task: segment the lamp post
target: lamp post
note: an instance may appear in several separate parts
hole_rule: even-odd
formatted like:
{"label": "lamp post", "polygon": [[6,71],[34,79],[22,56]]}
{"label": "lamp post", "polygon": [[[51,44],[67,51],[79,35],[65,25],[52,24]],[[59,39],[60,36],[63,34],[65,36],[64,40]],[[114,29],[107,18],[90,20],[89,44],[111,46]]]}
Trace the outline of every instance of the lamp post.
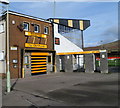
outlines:
{"label": "lamp post", "polygon": [[10,76],[9,63],[9,19],[8,8],[8,4],[7,7],[7,92],[10,92],[11,89]]}
{"label": "lamp post", "polygon": [[0,3],[7,4],[8,6],[9,2],[8,0],[7,0],[0,0]]}
{"label": "lamp post", "polygon": [[8,0],[0,0],[0,3],[5,4],[7,6],[6,19],[7,17],[6,22],[7,20],[6,26],[7,30],[5,31],[7,31],[6,36],[6,40],[7,38],[6,43],[7,49],[6,47],[7,53],[7,58],[6,59],[7,61],[6,65],[7,63],[7,68],[6,72],[7,78],[7,92],[10,92],[11,86],[10,80],[10,76],[9,63],[9,16],[8,12],[9,2]]}
{"label": "lamp post", "polygon": [[56,1],[54,0],[53,11],[53,16],[55,19],[56,9]]}
{"label": "lamp post", "polygon": [[81,34],[82,42],[82,48],[84,51],[84,43],[83,34],[83,30],[81,30]]}

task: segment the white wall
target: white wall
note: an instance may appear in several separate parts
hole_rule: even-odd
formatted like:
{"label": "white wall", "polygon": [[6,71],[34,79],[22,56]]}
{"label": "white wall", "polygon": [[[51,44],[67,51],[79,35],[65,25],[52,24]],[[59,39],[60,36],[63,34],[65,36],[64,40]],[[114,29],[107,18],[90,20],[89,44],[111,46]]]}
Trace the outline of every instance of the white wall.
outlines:
{"label": "white wall", "polygon": [[[6,63],[5,56],[6,50],[5,52],[6,46],[6,31],[5,33],[6,28],[5,25],[6,25],[4,20],[2,21],[0,21],[0,24],[4,24],[4,31],[2,32],[0,32],[0,55],[3,51],[4,56],[4,60],[0,60],[0,73],[5,73],[6,71]],[[2,56],[1,54],[0,56]]]}
{"label": "white wall", "polygon": [[58,24],[54,24],[54,37],[56,37],[60,39],[60,45],[53,44],[55,45],[56,54],[57,53],[70,52],[79,52],[83,51],[83,50],[73,43],[66,38],[60,34],[58,32]]}

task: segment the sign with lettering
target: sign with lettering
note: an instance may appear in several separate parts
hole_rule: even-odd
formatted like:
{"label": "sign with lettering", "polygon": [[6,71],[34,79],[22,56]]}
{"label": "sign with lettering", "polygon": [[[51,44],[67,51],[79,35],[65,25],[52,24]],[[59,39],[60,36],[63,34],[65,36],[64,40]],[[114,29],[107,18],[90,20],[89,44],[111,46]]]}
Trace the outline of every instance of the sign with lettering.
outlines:
{"label": "sign with lettering", "polygon": [[48,36],[45,34],[38,33],[32,32],[26,32],[25,30],[25,34],[26,40],[25,47],[38,48],[47,48],[47,41],[48,37],[47,39]]}
{"label": "sign with lettering", "polygon": [[17,50],[17,47],[12,47],[14,46],[10,47],[10,50]]}
{"label": "sign with lettering", "polygon": [[36,37],[47,38],[47,35],[46,34],[42,34],[33,32],[25,32],[25,35],[28,36],[32,36]]}
{"label": "sign with lettering", "polygon": [[37,44],[25,43],[25,47],[29,47],[38,48],[47,48],[47,45],[39,44]]}

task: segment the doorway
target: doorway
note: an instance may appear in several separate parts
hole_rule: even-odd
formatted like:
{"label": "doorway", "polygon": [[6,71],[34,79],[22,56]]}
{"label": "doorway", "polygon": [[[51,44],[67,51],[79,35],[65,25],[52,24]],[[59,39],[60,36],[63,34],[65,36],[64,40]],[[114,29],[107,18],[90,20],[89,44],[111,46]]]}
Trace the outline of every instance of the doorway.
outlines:
{"label": "doorway", "polygon": [[31,59],[30,52],[29,54],[28,52],[24,54],[24,67],[25,77],[27,77],[31,76]]}

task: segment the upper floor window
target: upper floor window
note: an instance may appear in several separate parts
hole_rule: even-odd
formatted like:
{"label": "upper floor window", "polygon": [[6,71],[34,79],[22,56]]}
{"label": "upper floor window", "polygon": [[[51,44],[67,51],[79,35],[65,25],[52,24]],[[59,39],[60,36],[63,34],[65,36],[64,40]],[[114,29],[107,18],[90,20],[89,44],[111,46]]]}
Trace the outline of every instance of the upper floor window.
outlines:
{"label": "upper floor window", "polygon": [[39,25],[34,25],[34,32],[38,33],[39,31],[40,33],[40,29]]}
{"label": "upper floor window", "polygon": [[4,24],[0,24],[0,33],[4,32]]}
{"label": "upper floor window", "polygon": [[29,31],[29,23],[24,22],[23,24],[23,28],[24,30]]}
{"label": "upper floor window", "polygon": [[49,34],[49,27],[44,27],[44,34]]}

